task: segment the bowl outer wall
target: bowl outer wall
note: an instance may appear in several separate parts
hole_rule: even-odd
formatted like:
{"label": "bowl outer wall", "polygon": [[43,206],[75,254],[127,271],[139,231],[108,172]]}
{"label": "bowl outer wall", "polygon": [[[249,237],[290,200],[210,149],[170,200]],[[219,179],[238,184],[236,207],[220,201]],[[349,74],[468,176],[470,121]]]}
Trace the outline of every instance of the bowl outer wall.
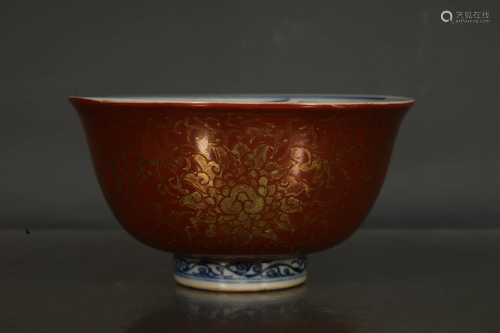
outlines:
{"label": "bowl outer wall", "polygon": [[294,104],[244,104],[132,103],[100,102],[79,98],[70,98],[83,124],[94,168],[104,197],[117,220],[136,239],[154,248],[187,256],[231,260],[247,260],[288,258],[324,250],[338,244],[352,235],[365,219],[376,200],[386,175],[392,151],[400,124],[413,102],[396,104],[306,105]]}

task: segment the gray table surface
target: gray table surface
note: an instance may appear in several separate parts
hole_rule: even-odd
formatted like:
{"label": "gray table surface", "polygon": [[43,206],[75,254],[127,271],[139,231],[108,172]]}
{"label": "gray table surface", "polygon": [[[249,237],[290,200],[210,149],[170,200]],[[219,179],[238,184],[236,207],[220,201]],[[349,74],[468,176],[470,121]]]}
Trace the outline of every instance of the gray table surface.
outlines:
{"label": "gray table surface", "polygon": [[309,256],[308,281],[301,286],[287,290],[255,293],[223,293],[199,291],[177,285],[173,280],[171,255],[151,249],[135,241],[123,231],[35,231],[28,234],[21,231],[1,231],[1,266],[0,332],[266,332],[482,332],[500,332],[500,230],[428,230],[424,231],[360,230],[346,242],[330,250]]}

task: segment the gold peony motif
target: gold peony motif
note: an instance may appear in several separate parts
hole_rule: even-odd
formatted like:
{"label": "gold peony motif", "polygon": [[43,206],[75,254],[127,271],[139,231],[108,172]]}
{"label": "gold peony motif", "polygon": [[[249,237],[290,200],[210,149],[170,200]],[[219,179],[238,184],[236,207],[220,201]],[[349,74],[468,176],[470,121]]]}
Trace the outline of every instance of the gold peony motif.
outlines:
{"label": "gold peony motif", "polygon": [[191,227],[186,228],[189,238],[199,231],[199,224],[209,224],[205,234],[209,237],[221,235],[232,236],[238,244],[245,245],[255,238],[261,237],[274,241],[278,238],[275,231],[280,230],[293,233],[297,229],[295,225],[291,223],[290,214],[302,211],[303,207],[301,200],[296,197],[302,193],[309,195],[310,187],[303,181],[298,181],[290,171],[296,164],[300,166],[299,153],[304,153],[304,149],[298,148],[290,150],[289,160],[278,164],[267,157],[273,148],[269,144],[261,143],[251,151],[246,144],[239,142],[231,150],[225,147],[207,147],[194,157],[197,172],[190,170],[182,175],[182,182],[192,188],[189,193],[181,198],[180,204],[196,211],[196,216],[190,218]]}
{"label": "gold peony motif", "polygon": [[[195,248],[198,254],[225,253],[236,254],[245,247],[252,248],[256,254],[274,251],[273,246],[289,252],[317,248],[340,222],[357,218],[361,212],[351,216],[353,200],[365,200],[376,197],[371,183],[380,182],[381,178],[373,179],[364,175],[386,167],[386,142],[379,142],[380,132],[394,128],[401,119],[375,113],[359,118],[361,128],[355,118],[336,115],[306,119],[281,112],[274,114],[258,112],[214,113],[197,111],[189,114],[183,111],[164,117],[159,112],[155,120],[141,118],[141,113],[124,113],[109,123],[119,136],[95,150],[95,165],[99,180],[112,209],[118,212],[133,208],[126,220],[146,219],[144,229],[157,225],[168,248],[172,249],[188,240]],[[137,132],[138,125],[145,122],[148,130]],[[273,123],[271,118],[279,116],[279,123]],[[238,244],[241,249],[235,249],[229,242]],[[131,144],[123,146],[122,139]]]}

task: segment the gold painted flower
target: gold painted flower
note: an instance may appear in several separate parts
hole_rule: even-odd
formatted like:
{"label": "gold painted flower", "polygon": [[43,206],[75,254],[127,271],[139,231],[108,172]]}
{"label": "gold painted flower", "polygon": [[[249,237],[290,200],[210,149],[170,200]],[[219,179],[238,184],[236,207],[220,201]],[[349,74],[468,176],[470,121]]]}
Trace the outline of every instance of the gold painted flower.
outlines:
{"label": "gold painted flower", "polygon": [[[307,184],[303,180],[298,181],[291,173],[292,168],[300,163],[294,156],[294,149],[291,150],[289,160],[283,163],[277,163],[272,160],[271,155],[273,148],[264,143],[258,145],[251,151],[246,144],[239,142],[230,150],[224,147],[212,147],[194,156],[196,171],[190,170],[182,176],[182,181],[189,189],[190,194],[183,196],[180,201],[181,205],[191,208],[196,211],[196,216],[189,218],[194,230],[199,231],[199,224],[209,224],[205,234],[209,237],[221,235],[231,236],[239,245],[246,245],[253,239],[257,237],[265,238],[274,241],[278,240],[275,231],[279,230],[291,232],[295,232],[296,227],[291,221],[290,214],[302,211],[303,207],[301,200],[296,197],[303,193],[308,194],[310,190]],[[188,226],[187,231],[190,238],[193,234]]]}

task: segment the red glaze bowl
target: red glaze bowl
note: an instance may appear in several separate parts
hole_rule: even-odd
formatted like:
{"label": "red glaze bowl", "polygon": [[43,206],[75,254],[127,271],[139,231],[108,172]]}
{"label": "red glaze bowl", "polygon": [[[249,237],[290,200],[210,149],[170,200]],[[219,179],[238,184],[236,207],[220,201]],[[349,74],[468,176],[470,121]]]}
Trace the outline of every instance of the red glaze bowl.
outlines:
{"label": "red glaze bowl", "polygon": [[348,238],[363,222],[373,205],[384,181],[399,127],[407,111],[415,102],[409,98],[378,96],[293,96],[265,96],[194,96],[93,98],[89,97],[70,97],[70,101],[78,112],[84,127],[93,163],[101,189],[116,219],[136,239],[154,248],[194,258],[221,260],[272,260],[296,257],[330,248]]}

